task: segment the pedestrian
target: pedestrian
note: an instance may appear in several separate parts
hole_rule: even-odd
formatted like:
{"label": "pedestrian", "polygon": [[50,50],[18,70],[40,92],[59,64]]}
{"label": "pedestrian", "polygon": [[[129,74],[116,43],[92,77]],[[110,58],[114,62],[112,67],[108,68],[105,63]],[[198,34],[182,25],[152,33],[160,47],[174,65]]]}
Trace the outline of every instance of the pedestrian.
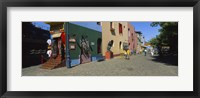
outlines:
{"label": "pedestrian", "polygon": [[144,51],[146,57],[146,55],[147,50],[146,49]]}
{"label": "pedestrian", "polygon": [[154,56],[154,49],[151,50],[151,55]]}
{"label": "pedestrian", "polygon": [[128,61],[129,57],[130,51],[126,49],[125,51],[124,49],[124,55],[125,59],[127,59]]}
{"label": "pedestrian", "polygon": [[127,52],[128,51],[124,50],[124,56],[126,60],[127,58]]}
{"label": "pedestrian", "polygon": [[127,59],[129,59],[131,54],[130,50],[128,48],[127,53]]}

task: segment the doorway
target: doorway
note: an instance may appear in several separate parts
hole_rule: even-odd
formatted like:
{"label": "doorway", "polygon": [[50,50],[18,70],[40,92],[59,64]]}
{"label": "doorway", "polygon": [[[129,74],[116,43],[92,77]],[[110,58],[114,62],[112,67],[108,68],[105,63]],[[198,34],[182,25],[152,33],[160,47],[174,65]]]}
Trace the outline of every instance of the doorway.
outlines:
{"label": "doorway", "polygon": [[97,43],[97,52],[98,54],[101,53],[101,49],[102,39],[100,38],[98,38]]}

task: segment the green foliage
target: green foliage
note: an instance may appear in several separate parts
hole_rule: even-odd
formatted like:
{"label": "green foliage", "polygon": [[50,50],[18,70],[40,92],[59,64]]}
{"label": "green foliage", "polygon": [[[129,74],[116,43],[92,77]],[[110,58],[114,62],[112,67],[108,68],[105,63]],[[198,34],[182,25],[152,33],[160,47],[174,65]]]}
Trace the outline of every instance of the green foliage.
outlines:
{"label": "green foliage", "polygon": [[158,46],[163,46],[165,45],[170,46],[170,50],[174,52],[177,52],[178,50],[178,22],[155,22],[151,23],[152,28],[153,27],[159,26],[162,28],[160,29],[159,30],[160,34],[155,38],[153,38],[150,40],[151,44]]}
{"label": "green foliage", "polygon": [[154,47],[158,45],[158,39],[156,38],[152,38],[149,42],[150,44],[154,46]]}

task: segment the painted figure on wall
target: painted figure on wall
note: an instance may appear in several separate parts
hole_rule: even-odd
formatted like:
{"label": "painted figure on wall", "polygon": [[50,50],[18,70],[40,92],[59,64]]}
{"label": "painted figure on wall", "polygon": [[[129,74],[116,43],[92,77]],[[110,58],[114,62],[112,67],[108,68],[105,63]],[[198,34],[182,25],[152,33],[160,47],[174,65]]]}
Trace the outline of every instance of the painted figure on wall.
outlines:
{"label": "painted figure on wall", "polygon": [[89,42],[87,38],[87,36],[82,35],[81,39],[80,40],[81,53],[80,58],[80,63],[84,63],[91,62],[91,56]]}
{"label": "painted figure on wall", "polygon": [[111,52],[111,48],[113,45],[113,40],[112,40],[108,42],[107,51]]}
{"label": "painted figure on wall", "polygon": [[52,56],[54,59],[58,56],[59,52],[58,46],[56,41],[54,41],[56,40],[52,41]]}
{"label": "painted figure on wall", "polygon": [[66,35],[64,31],[64,29],[60,29],[61,35],[61,57],[62,59],[60,60],[65,60],[65,54],[66,40]]}

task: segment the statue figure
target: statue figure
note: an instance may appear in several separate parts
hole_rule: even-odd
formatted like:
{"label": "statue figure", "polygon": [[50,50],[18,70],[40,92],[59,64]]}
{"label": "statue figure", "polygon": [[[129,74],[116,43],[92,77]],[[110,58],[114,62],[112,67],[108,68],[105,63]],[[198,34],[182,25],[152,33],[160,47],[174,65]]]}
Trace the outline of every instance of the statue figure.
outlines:
{"label": "statue figure", "polygon": [[113,40],[112,40],[108,42],[107,49],[108,52],[111,52],[111,50],[110,50],[113,45]]}

